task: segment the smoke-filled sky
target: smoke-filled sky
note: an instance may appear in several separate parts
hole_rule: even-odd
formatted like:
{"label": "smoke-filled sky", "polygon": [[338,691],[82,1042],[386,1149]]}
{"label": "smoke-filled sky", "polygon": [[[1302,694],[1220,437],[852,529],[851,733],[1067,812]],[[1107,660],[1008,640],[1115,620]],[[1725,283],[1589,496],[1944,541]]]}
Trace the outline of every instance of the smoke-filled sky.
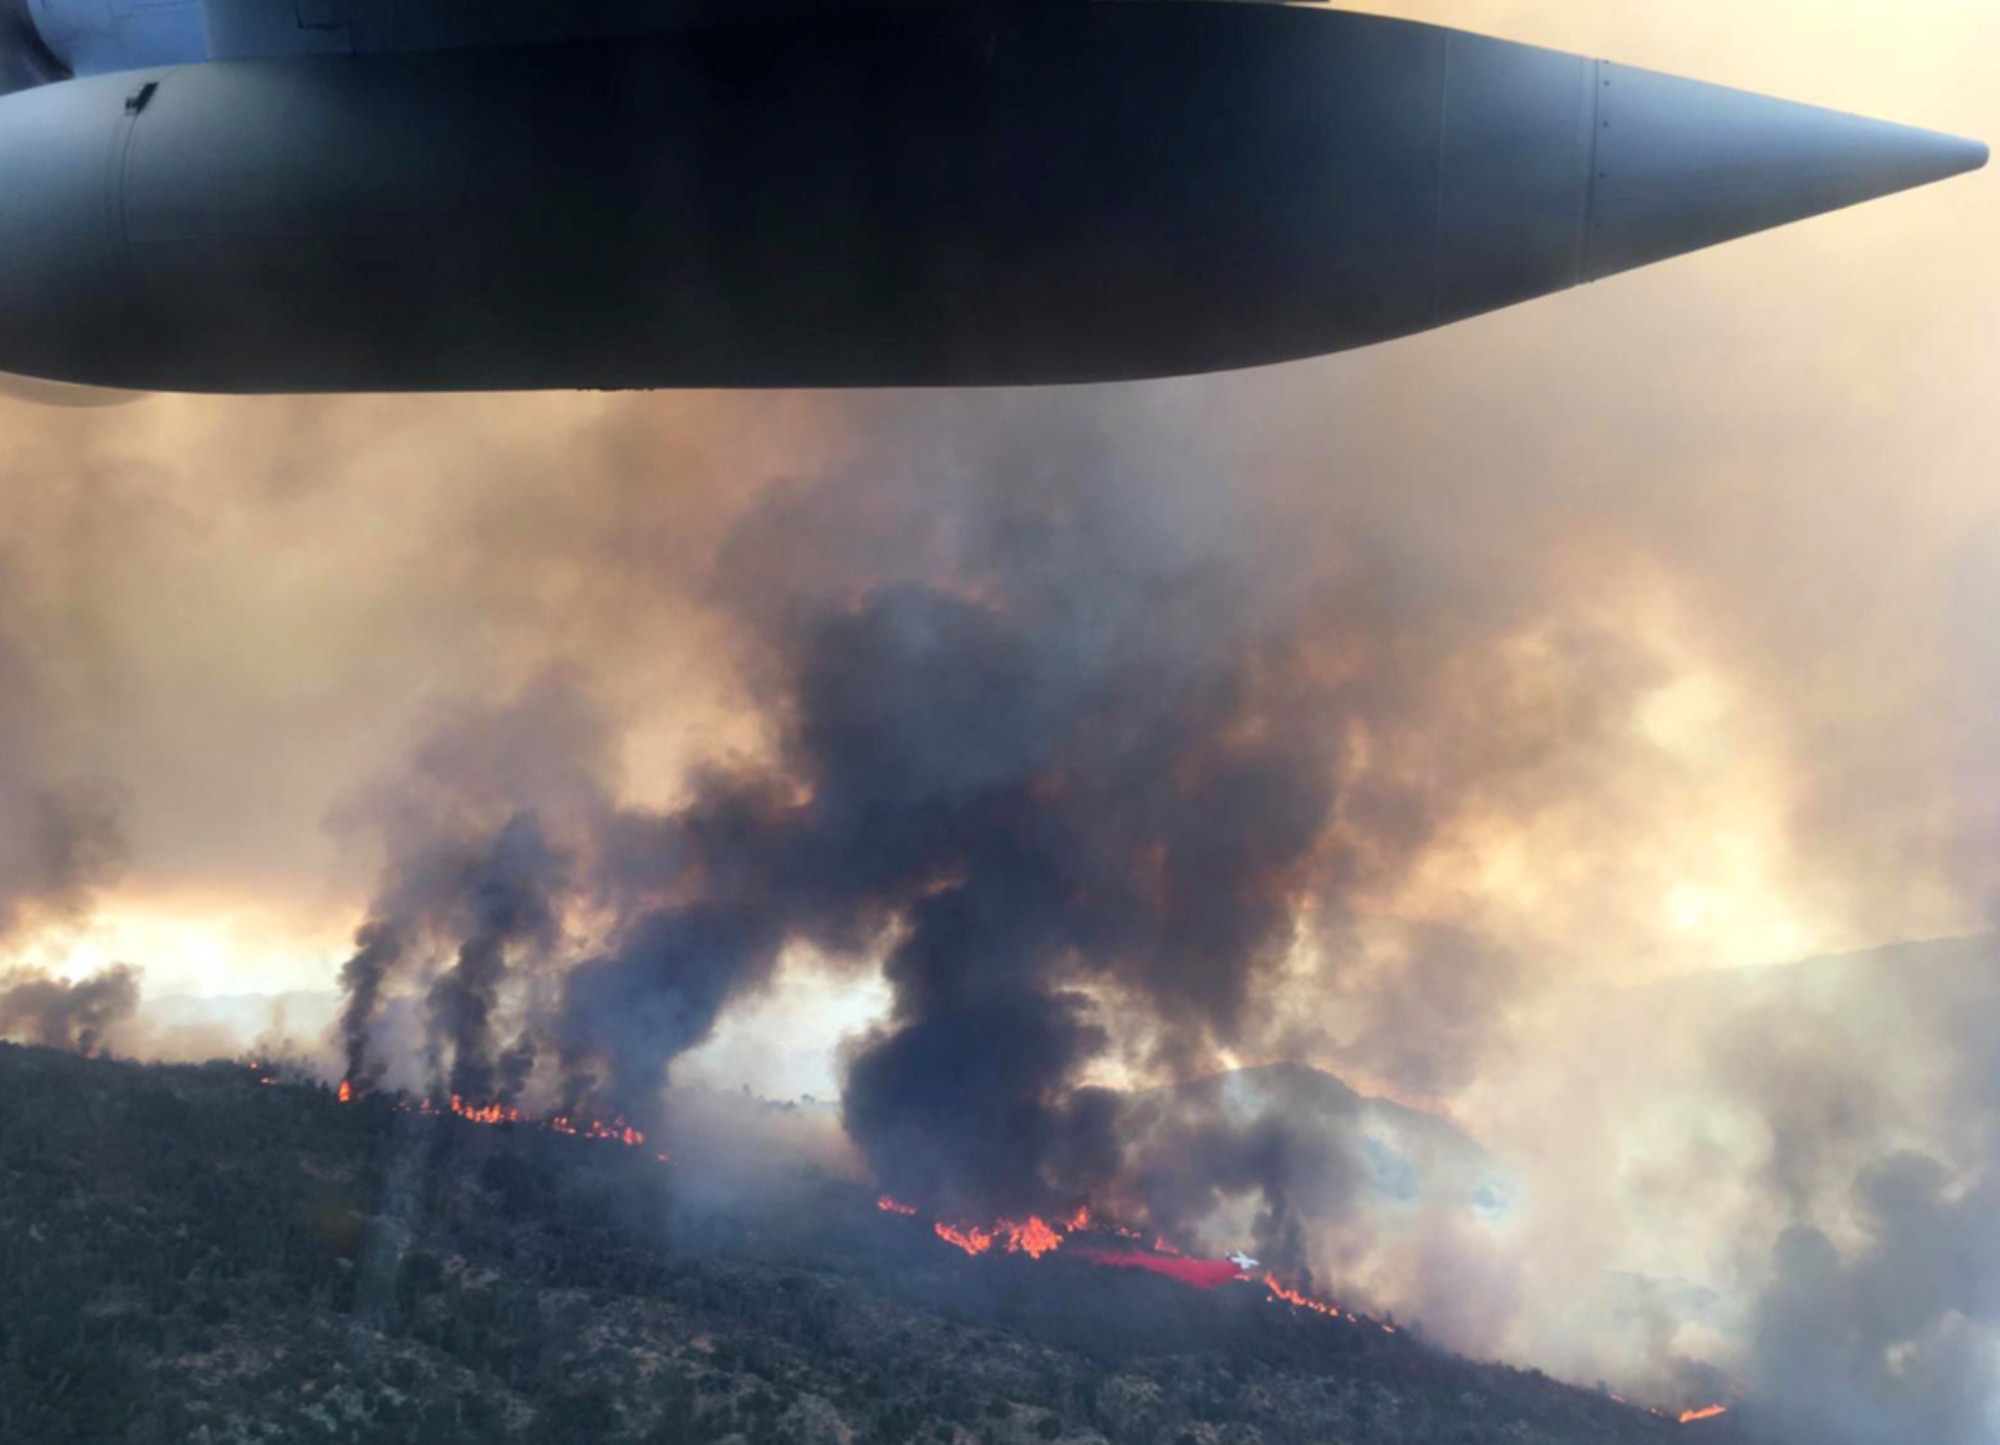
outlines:
{"label": "smoke-filled sky", "polygon": [[[1480,1349],[1568,1373],[1659,1377],[1696,1360],[1805,1412],[1839,1380],[1861,1440],[1982,1440],[1996,1298],[1982,1283],[1901,1287],[1940,1237],[1991,1266],[2000,1242],[1976,1237],[2000,1114],[1992,1047],[1872,978],[1718,999],[1656,981],[1990,927],[2000,844],[2000,411],[2000,191],[1986,172],[1376,350],[1228,377],[1046,393],[145,401],[112,409],[0,407],[0,951],[45,974],[137,965],[148,996],[332,989],[365,918],[406,954],[450,943],[402,982],[466,1077],[496,1087],[531,1063],[494,1009],[546,1016],[540,1066],[626,1090],[658,1081],[669,1051],[603,1044],[604,1020],[632,1020],[775,1092],[850,1086],[850,1126],[871,1162],[922,1157],[913,1188],[993,1198],[996,1156],[938,1153],[938,1120],[896,1112],[975,1006],[1022,1028],[1005,1061],[1043,1108],[1000,1129],[1051,1186],[1120,1190],[1198,1235],[1205,1206],[1254,1178],[1266,1207],[1259,1237]],[[1974,136],[2000,135],[2000,7],[1943,0],[1430,1],[1372,8]],[[1514,1173],[1521,1203],[1497,1228],[1357,1217],[1340,1158],[1275,1180],[1254,1150],[1210,1181],[1162,1183],[1149,1160],[1221,1127],[1201,1117],[1112,1122],[1096,1085],[1132,1088],[1282,1058],[1450,1115]],[[107,1024],[24,973],[0,999],[0,1029],[66,1041]],[[584,984],[502,999],[496,962],[563,953],[561,918],[590,916]],[[734,960],[668,1015],[646,1002],[645,981],[693,956]],[[1857,1335],[1814,1333],[1861,1300]]]}

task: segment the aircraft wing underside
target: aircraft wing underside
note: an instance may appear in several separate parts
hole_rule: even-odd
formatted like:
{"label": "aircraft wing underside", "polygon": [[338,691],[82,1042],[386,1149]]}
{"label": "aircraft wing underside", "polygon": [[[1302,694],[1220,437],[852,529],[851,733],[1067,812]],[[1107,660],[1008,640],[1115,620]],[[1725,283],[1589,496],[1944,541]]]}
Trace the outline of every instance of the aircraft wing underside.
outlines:
{"label": "aircraft wing underside", "polygon": [[955,4],[993,4],[997,0],[199,0],[206,22],[211,59],[242,59],[318,53],[359,54],[624,38],[724,25],[748,25],[862,11],[936,9]]}
{"label": "aircraft wing underside", "polygon": [[[255,60],[317,55],[362,55],[633,38],[695,29],[751,25],[843,14],[1017,3],[1013,0],[0,0],[0,94],[62,78],[217,60]],[[1242,0],[1246,3],[1285,3],[1281,0]]]}
{"label": "aircraft wing underside", "polygon": [[694,0],[201,0],[211,58],[221,60],[312,54],[360,54],[623,38],[716,24],[748,23],[818,11],[882,8],[901,0]]}

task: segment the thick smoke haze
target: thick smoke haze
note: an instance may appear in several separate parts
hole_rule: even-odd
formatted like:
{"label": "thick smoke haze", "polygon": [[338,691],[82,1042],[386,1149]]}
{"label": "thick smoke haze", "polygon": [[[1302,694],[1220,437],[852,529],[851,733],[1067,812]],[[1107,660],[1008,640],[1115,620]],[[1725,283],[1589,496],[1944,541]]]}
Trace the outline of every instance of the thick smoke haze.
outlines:
{"label": "thick smoke haze", "polygon": [[71,981],[32,971],[0,974],[0,1036],[36,1045],[87,1054],[95,1053],[111,1028],[136,1014],[140,1000],[140,979],[136,970],[121,964],[89,978]]}
{"label": "thick smoke haze", "polygon": [[[1107,426],[1093,398],[1045,398],[998,415],[880,403],[821,476],[773,485],[729,530],[711,584],[765,721],[766,758],[699,770],[681,807],[654,813],[615,808],[601,734],[564,711],[588,709],[576,680],[540,684],[517,704],[447,725],[418,748],[416,769],[380,790],[388,872],[347,967],[350,1075],[369,1080],[367,1033],[390,969],[424,981],[437,1086],[484,1101],[494,1094],[497,1012],[509,970],[562,977],[561,998],[514,1008],[517,1059],[551,1036],[563,1065],[562,1101],[645,1117],[678,1054],[706,1040],[729,1003],[764,986],[787,945],[883,972],[894,993],[888,1018],[846,1050],[845,1123],[886,1188],[951,1212],[1014,1213],[1122,1196],[1142,1215],[1154,1207],[1126,1158],[1122,1104],[1102,1076],[1191,1077],[1299,1038],[1302,1024],[1269,1008],[1284,992],[1324,996],[1339,983],[1346,951],[1322,948],[1301,974],[1302,928],[1338,933],[1373,900],[1404,886],[1432,837],[1488,788],[1534,802],[1544,752],[1612,748],[1613,719],[1652,675],[1635,647],[1587,634],[1469,669],[1518,623],[1513,597],[1468,614],[1397,596],[1371,562],[1296,553],[1272,520],[1244,506],[1238,477],[1186,427],[1143,449]],[[1398,1031],[1398,1069],[1432,1078],[1469,1068],[1496,961],[1450,930],[1428,929],[1368,992],[1377,1010],[1422,1021]],[[1467,686],[1521,686],[1517,672],[1554,671],[1578,702],[1502,720],[1531,738],[1524,749],[1458,746],[1448,778],[1356,776],[1355,754],[1420,717],[1491,727],[1458,700]],[[1301,1149],[1271,1145],[1219,1164],[1228,1194],[1259,1192],[1284,1227],[1265,1247],[1296,1267],[1311,1263],[1292,1183]],[[582,782],[542,802],[537,778],[568,769]]]}
{"label": "thick smoke haze", "polygon": [[[887,1187],[968,1215],[1100,1200],[1211,1254],[1242,1247],[1458,1347],[1681,1405],[1732,1398],[1746,1429],[1791,1443],[1995,1441],[1991,1208],[2000,1124],[1994,869],[2000,838],[1996,346],[2000,202],[1979,176],[1373,352],[1231,378],[1083,392],[955,396],[158,400],[101,412],[0,407],[0,948],[28,1002],[129,956],[157,995],[335,985],[345,1011],[326,1068],[366,1083],[671,1116],[704,1050],[845,990],[883,1003],[837,1045],[842,1117],[866,1168]],[[1988,74],[2000,12],[1980,5],[1408,2],[1375,7],[1978,136],[2000,130]],[[16,1012],[0,1031],[84,1048],[82,1012]],[[229,951],[182,947],[160,920],[239,919]],[[96,1048],[149,1049],[145,1017],[91,1024]],[[1805,956],[1953,936],[1966,940],[1782,967]]]}
{"label": "thick smoke haze", "polygon": [[12,583],[4,553],[0,553],[0,941],[33,924],[72,924],[86,914],[98,890],[115,881],[125,860],[120,788],[108,781],[64,777],[49,744],[56,727],[36,664],[17,631],[34,620],[24,615],[32,605]]}

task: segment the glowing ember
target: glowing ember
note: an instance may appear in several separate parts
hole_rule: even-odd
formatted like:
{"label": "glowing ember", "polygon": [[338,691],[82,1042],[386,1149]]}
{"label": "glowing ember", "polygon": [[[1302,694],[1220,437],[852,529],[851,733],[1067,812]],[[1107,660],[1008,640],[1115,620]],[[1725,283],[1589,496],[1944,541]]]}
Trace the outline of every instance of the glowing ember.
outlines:
{"label": "glowing ember", "polygon": [[[615,1142],[631,1149],[645,1145],[646,1135],[622,1119],[580,1121],[561,1114],[539,1121],[530,1119],[514,1106],[497,1103],[469,1103],[459,1095],[452,1094],[445,1108],[440,1109],[427,1098],[419,1099],[414,1105],[400,1096],[394,1106],[400,1113],[413,1111],[425,1116],[450,1115],[479,1125],[528,1124],[574,1137]],[[355,1102],[360,1096],[350,1081],[343,1081],[337,1093],[338,1102],[345,1104]],[[666,1152],[655,1155],[663,1164],[669,1160]]]}
{"label": "glowing ember", "polygon": [[625,1122],[622,1118],[615,1118],[608,1124],[595,1120],[583,1123],[558,1114],[547,1121],[547,1127],[557,1132],[581,1138],[610,1140],[628,1147],[644,1145],[645,1137],[643,1133]]}
{"label": "glowing ember", "polygon": [[1278,1299],[1296,1307],[1332,1318],[1352,1318],[1336,1306],[1310,1297],[1282,1285],[1276,1280],[1266,1275],[1263,1282]]}
{"label": "glowing ember", "polygon": [[915,1206],[904,1204],[885,1194],[877,1199],[877,1208],[882,1211],[903,1216],[912,1216],[917,1212]]}
{"label": "glowing ember", "polygon": [[1091,1211],[1087,1205],[1078,1208],[1072,1215],[1061,1221],[1063,1228],[1070,1233],[1080,1233],[1089,1229],[1091,1224]]}
{"label": "glowing ember", "polygon": [[1719,1417],[1727,1412],[1728,1406],[1718,1404],[1696,1409],[1690,1409],[1681,1413],[1677,1420],[1682,1424]]}

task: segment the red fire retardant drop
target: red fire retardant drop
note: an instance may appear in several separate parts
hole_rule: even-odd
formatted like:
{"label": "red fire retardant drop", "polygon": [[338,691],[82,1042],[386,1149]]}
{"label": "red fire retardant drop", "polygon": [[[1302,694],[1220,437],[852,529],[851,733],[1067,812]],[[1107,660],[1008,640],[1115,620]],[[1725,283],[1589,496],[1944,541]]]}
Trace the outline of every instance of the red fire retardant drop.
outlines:
{"label": "red fire retardant drop", "polygon": [[1079,1256],[1103,1267],[1145,1269],[1202,1289],[1212,1289],[1231,1281],[1244,1278],[1244,1272],[1232,1262],[1193,1259],[1181,1256],[1163,1256],[1134,1252],[1079,1251]]}

